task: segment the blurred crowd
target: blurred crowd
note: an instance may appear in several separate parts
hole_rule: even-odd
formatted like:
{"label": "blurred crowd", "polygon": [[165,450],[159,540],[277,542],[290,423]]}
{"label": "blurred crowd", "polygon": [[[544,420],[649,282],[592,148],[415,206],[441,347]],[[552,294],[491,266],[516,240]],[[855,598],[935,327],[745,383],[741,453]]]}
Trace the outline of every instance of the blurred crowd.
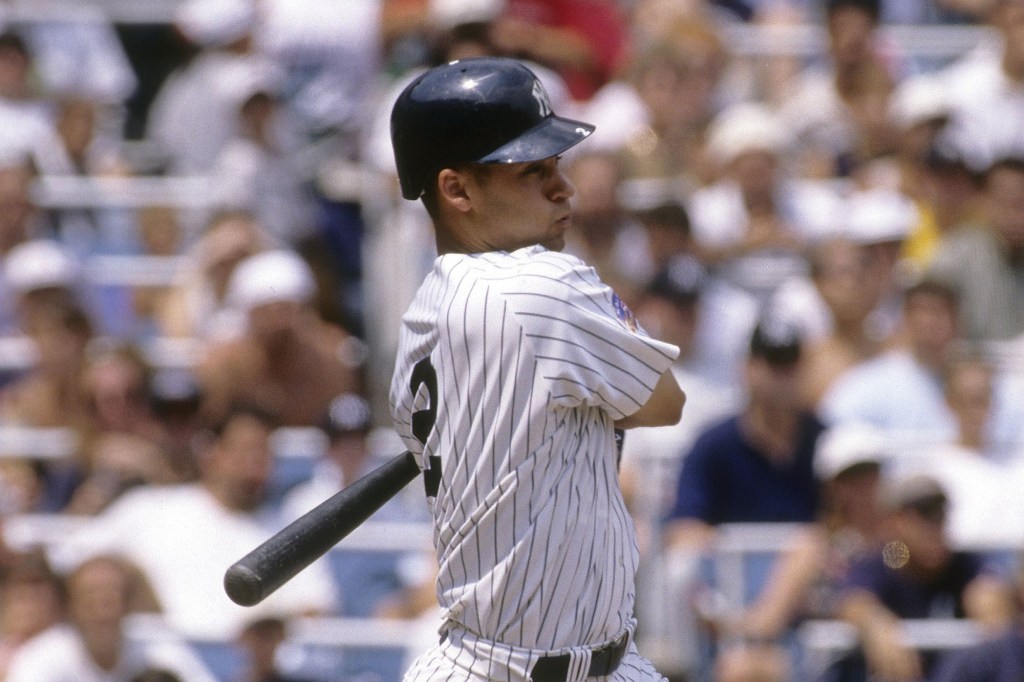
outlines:
{"label": "blurred crowd", "polygon": [[[434,623],[433,573],[426,542],[382,553],[331,552],[256,608],[237,607],[222,593],[223,570],[279,528],[398,451],[385,401],[401,315],[435,255],[429,220],[419,203],[400,201],[390,146],[388,112],[401,87],[432,64],[475,55],[513,55],[537,70],[559,114],[597,124],[596,133],[561,161],[575,188],[575,223],[566,248],[596,268],[651,334],[682,348],[675,372],[689,399],[678,427],[630,431],[623,446],[622,485],[636,514],[644,566],[638,587],[639,638],[660,643],[646,652],[674,680],[810,680],[797,628],[810,619],[841,621],[854,631],[856,644],[813,673],[823,680],[1000,681],[1024,677],[1024,501],[1024,8],[1023,0],[180,0],[163,23],[120,23],[89,1],[67,16],[0,4],[0,586],[0,680],[23,681],[396,680],[403,662],[288,651],[292,627],[304,617],[375,617]],[[793,524],[792,540],[777,552],[743,605],[723,605],[710,566],[725,523]],[[904,624],[915,619],[958,619],[976,625],[979,644],[944,653],[910,646]],[[412,485],[374,519],[423,525],[423,492]],[[109,186],[170,188],[180,179],[192,180],[185,197],[168,190],[121,203],[95,199]],[[959,49],[914,49],[889,28],[933,28]],[[141,636],[138,623],[160,623],[162,635]]]}

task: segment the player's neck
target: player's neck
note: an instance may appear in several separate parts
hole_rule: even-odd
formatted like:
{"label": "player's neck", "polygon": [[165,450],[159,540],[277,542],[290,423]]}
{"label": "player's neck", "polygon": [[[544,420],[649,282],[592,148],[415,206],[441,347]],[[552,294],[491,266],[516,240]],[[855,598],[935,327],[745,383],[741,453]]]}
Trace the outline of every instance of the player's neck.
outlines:
{"label": "player's neck", "polygon": [[522,243],[496,243],[502,240],[489,240],[485,230],[470,227],[460,230],[436,230],[436,236],[435,241],[438,255],[453,254],[474,254],[503,251],[513,251],[526,245]]}
{"label": "player's neck", "polygon": [[435,228],[435,241],[438,255],[478,253],[489,250],[479,240],[475,239],[470,230],[447,224],[438,224]]}

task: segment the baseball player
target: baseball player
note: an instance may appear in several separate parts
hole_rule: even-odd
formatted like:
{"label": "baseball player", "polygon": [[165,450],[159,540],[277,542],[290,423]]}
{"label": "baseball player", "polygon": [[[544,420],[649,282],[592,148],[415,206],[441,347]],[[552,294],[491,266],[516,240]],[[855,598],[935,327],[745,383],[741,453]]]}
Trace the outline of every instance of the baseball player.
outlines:
{"label": "baseball player", "polygon": [[555,116],[539,79],[521,63],[505,58],[478,58],[451,62],[426,72],[403,90],[392,111],[391,130],[402,195],[425,204],[435,228],[439,256],[404,317],[389,401],[396,427],[424,470],[439,568],[437,591],[443,617],[440,644],[416,659],[405,680],[493,680],[551,682],[663,679],[632,645],[637,545],[617,480],[616,429],[677,423],[685,397],[668,370],[679,349],[647,337],[623,302],[581,260],[558,252],[572,220],[573,187],[559,168],[559,154],[588,137],[594,126]]}

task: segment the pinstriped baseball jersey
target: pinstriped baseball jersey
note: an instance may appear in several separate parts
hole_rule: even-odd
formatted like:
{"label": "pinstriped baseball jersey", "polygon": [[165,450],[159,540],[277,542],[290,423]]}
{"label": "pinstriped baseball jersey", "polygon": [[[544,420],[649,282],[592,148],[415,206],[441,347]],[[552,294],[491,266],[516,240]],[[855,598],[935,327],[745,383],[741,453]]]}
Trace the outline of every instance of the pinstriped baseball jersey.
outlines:
{"label": "pinstriped baseball jersey", "polygon": [[546,651],[609,641],[631,624],[637,551],[634,531],[618,485],[613,422],[640,409],[679,349],[650,338],[637,327],[629,311],[588,265],[576,258],[535,246],[509,253],[447,254],[438,258],[404,317],[390,399],[395,426],[423,467],[440,467],[436,496],[431,499],[435,545],[439,562],[438,595],[446,620],[478,637],[510,646]]}

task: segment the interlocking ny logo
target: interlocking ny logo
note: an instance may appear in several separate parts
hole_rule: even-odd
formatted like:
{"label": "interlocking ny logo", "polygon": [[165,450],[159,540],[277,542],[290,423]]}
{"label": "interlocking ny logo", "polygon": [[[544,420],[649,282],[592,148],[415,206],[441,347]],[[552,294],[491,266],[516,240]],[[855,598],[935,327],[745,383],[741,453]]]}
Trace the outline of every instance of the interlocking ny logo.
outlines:
{"label": "interlocking ny logo", "polygon": [[551,105],[547,94],[543,88],[539,80],[534,80],[531,94],[538,103],[540,114],[542,117],[546,117],[552,113]]}

